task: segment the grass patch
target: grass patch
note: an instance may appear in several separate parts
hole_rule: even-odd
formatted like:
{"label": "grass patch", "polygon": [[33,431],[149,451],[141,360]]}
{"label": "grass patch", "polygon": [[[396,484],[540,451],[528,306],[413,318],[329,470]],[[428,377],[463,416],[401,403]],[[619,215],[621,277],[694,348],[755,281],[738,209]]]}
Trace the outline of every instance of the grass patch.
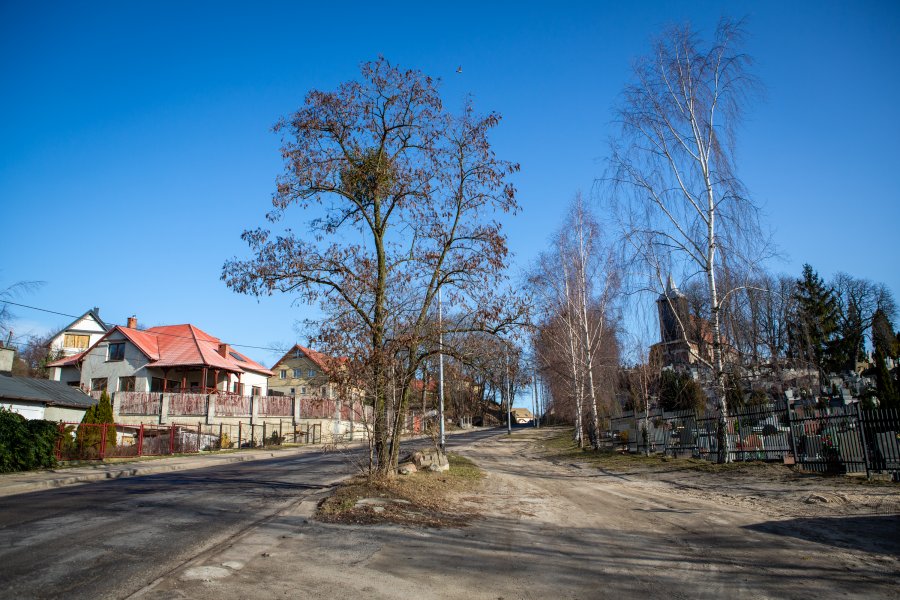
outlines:
{"label": "grass patch", "polygon": [[737,462],[722,464],[694,458],[673,458],[655,454],[648,456],[608,450],[594,450],[588,447],[578,448],[569,429],[561,429],[548,438],[541,444],[545,458],[558,461],[569,460],[587,464],[615,472],[638,471],[662,473],[687,470],[713,473],[732,472],[753,472],[765,469],[777,468],[781,470],[786,469],[783,465],[759,461]]}
{"label": "grass patch", "polygon": [[455,454],[449,454],[450,471],[442,473],[423,471],[387,480],[373,480],[363,476],[356,477],[339,485],[331,495],[320,503],[316,516],[320,521],[350,524],[381,524],[388,523],[421,527],[459,527],[467,524],[478,515],[472,510],[462,507],[460,499],[464,494],[473,492],[480,488],[484,473],[472,461]]}

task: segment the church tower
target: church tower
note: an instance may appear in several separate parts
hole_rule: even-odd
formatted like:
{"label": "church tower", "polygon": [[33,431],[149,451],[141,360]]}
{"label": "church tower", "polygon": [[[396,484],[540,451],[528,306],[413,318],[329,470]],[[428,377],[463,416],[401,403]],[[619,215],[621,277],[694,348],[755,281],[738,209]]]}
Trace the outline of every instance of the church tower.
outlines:
{"label": "church tower", "polygon": [[662,343],[682,341],[686,340],[685,329],[688,325],[689,312],[687,298],[675,285],[672,276],[669,275],[665,292],[659,296],[657,302],[660,327],[660,339]]}

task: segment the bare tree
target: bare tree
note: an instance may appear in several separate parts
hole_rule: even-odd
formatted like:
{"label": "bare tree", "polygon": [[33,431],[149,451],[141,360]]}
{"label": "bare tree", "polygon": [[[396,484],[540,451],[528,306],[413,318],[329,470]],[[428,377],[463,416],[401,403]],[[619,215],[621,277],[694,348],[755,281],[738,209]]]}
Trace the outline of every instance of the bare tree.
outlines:
{"label": "bare tree", "polygon": [[736,174],[734,162],[735,129],[756,82],[748,73],[749,58],[740,51],[742,32],[740,24],[725,20],[718,25],[713,43],[707,48],[689,26],[671,28],[655,43],[652,54],[635,62],[635,81],[625,89],[619,116],[623,129],[612,150],[612,180],[616,185],[616,196],[631,234],[641,235],[648,243],[635,245],[650,253],[670,255],[688,271],[702,275],[706,283],[709,308],[707,317],[712,335],[712,366],[719,420],[718,445],[720,462],[728,461],[727,412],[724,389],[723,333],[720,313],[724,299],[717,286],[719,269],[724,262],[736,265],[745,260],[760,240],[757,211]]}
{"label": "bare tree", "polygon": [[555,236],[553,250],[540,257],[531,277],[531,287],[544,306],[544,314],[551,315],[557,322],[555,329],[563,332],[562,338],[550,336],[555,348],[536,347],[537,353],[562,350],[568,356],[575,407],[576,442],[582,444],[582,398],[587,401],[589,415],[588,432],[594,447],[599,447],[600,416],[608,416],[608,406],[602,407],[597,376],[601,368],[614,369],[618,359],[617,352],[612,352],[612,363],[609,350],[613,347],[614,329],[610,324],[609,314],[619,291],[619,276],[609,245],[605,243],[599,223],[578,193],[570,206],[569,212],[561,230]]}
{"label": "bare tree", "polygon": [[[291,293],[308,302],[319,301],[326,317],[317,324],[318,339],[331,353],[348,356],[366,382],[365,390],[374,406],[375,467],[379,476],[392,475],[396,466],[403,418],[410,399],[410,389],[421,363],[440,350],[437,333],[472,330],[497,332],[521,320],[521,306],[503,285],[507,256],[506,241],[498,223],[490,218],[498,211],[516,211],[515,190],[507,179],[519,166],[495,157],[487,135],[500,121],[499,114],[477,115],[469,102],[460,116],[445,112],[434,81],[418,71],[404,71],[382,59],[362,65],[362,79],[341,84],[335,92],[310,91],[302,108],[275,126],[283,135],[282,155],[286,163],[267,218],[274,223],[285,219],[292,207],[301,209],[307,219],[307,233],[299,236],[289,229],[277,236],[266,229],[245,230],[243,236],[255,257],[225,262],[222,277],[236,292],[254,294]],[[439,288],[455,314],[453,320],[437,320],[435,306]]]}

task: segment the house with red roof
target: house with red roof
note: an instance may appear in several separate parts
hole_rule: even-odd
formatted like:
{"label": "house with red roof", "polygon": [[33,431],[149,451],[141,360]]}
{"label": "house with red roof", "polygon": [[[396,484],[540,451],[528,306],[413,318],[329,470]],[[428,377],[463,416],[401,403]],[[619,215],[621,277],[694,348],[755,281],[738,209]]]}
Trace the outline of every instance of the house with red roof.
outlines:
{"label": "house with red roof", "polygon": [[136,318],[130,317],[126,327],[115,326],[84,351],[49,364],[52,379],[81,387],[92,392],[127,392],[196,393],[200,394],[227,393],[245,396],[266,396],[271,371],[215,337],[190,324],[161,326],[138,330]]}
{"label": "house with red roof", "polygon": [[334,380],[333,374],[334,370],[340,368],[340,360],[297,344],[272,366],[273,375],[269,379],[268,386],[270,393],[305,397],[336,398],[338,391],[337,384]]}

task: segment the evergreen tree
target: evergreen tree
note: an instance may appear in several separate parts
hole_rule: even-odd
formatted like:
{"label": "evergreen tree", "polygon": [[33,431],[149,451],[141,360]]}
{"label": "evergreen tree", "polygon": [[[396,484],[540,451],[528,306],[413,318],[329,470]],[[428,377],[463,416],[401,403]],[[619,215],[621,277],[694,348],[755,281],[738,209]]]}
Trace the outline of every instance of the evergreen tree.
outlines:
{"label": "evergreen tree", "polygon": [[794,297],[796,301],[796,315],[789,328],[789,341],[792,358],[805,360],[815,365],[822,375],[828,370],[839,368],[837,357],[839,341],[837,337],[839,312],[837,300],[832,289],[828,288],[809,264],[804,264],[802,278],[797,281]]}
{"label": "evergreen tree", "polygon": [[78,428],[76,443],[82,454],[85,458],[94,458],[99,457],[101,451],[102,437],[102,428],[95,425],[108,424],[106,428],[106,449],[114,448],[116,444],[116,430],[113,419],[112,405],[108,393],[103,390],[98,404],[92,406],[86,411],[82,421],[83,426]]}
{"label": "evergreen tree", "polygon": [[666,370],[661,373],[659,384],[659,404],[665,411],[686,410],[693,410],[697,412],[705,412],[707,403],[707,396],[700,384],[687,374],[676,373],[670,370]]}
{"label": "evergreen tree", "polygon": [[896,338],[889,318],[882,310],[878,310],[873,318],[872,329],[872,338],[874,351],[876,386],[877,394],[881,408],[900,408],[900,394],[898,394],[898,386],[891,371],[887,368],[886,357],[896,358]]}

